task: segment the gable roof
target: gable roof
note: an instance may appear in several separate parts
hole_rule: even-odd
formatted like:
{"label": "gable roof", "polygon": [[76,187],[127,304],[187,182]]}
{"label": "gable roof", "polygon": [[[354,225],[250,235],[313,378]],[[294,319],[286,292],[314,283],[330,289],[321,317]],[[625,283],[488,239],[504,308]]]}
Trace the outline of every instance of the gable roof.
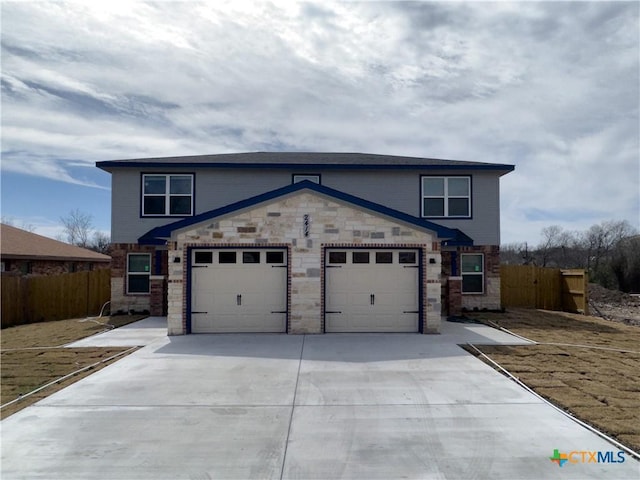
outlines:
{"label": "gable roof", "polygon": [[101,161],[96,163],[97,167],[109,172],[116,168],[131,168],[152,167],[169,168],[174,167],[187,168],[304,168],[341,169],[432,169],[477,170],[490,170],[497,171],[502,175],[514,170],[514,165],[466,161],[357,153],[286,152],[250,152],[246,153],[216,154],[189,156],[145,158],[122,160]]}
{"label": "gable roof", "polygon": [[110,262],[111,257],[103,254],[52,239],[17,228],[9,225],[1,224],[0,231],[0,256],[4,259],[52,260],[67,261]]}
{"label": "gable roof", "polygon": [[146,233],[138,239],[140,244],[164,244],[165,240],[170,238],[173,232],[184,229],[193,225],[248,208],[288,195],[304,190],[309,190],[331,198],[357,206],[428,231],[436,233],[439,238],[447,241],[448,244],[473,245],[473,240],[458,229],[452,229],[437,224],[343,192],[306,180],[298,183],[288,185],[232,204],[162,226],[153,229]]}

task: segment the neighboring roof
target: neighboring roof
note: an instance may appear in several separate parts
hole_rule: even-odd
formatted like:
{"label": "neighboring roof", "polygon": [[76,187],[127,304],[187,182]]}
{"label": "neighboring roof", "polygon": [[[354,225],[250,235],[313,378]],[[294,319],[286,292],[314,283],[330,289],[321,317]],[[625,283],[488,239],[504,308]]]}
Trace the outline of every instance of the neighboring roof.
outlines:
{"label": "neighboring roof", "polygon": [[9,225],[1,224],[0,229],[0,256],[4,259],[52,260],[69,261],[109,262],[112,258],[103,254],[52,239],[17,228]]}
{"label": "neighboring roof", "polygon": [[438,238],[445,240],[447,244],[468,245],[473,245],[473,240],[458,229],[452,229],[437,224],[384,206],[310,181],[306,180],[262,194],[216,209],[162,226],[153,229],[146,233],[138,239],[140,244],[163,244],[165,240],[170,238],[173,232],[184,229],[193,225],[273,200],[283,196],[289,195],[306,189],[337,200],[355,205],[422,229],[431,231],[437,234]]}
{"label": "neighboring roof", "polygon": [[206,155],[117,160],[96,162],[96,166],[106,171],[110,171],[115,168],[163,167],[199,168],[300,168],[347,169],[361,168],[374,169],[441,169],[490,170],[498,171],[504,174],[514,170],[514,165],[427,158],[356,153],[278,152],[253,152],[249,153],[216,154]]}

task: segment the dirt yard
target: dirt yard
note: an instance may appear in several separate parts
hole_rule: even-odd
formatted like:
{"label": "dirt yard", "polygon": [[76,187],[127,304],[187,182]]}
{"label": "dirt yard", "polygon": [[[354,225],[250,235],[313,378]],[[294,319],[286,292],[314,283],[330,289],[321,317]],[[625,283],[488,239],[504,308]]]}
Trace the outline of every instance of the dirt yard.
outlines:
{"label": "dirt yard", "polygon": [[607,289],[596,284],[589,284],[589,303],[591,315],[601,317],[610,320],[621,322],[630,325],[640,326],[640,297],[627,294],[619,291]]}
{"label": "dirt yard", "polygon": [[594,317],[565,313],[526,309],[513,309],[504,313],[473,313],[468,316],[484,322],[491,322],[541,344],[528,346],[477,346],[480,350],[542,396],[582,420],[594,426],[635,451],[640,451],[640,327]]}
{"label": "dirt yard", "polygon": [[[1,349],[0,401],[3,405],[39,387],[85,367],[105,360],[129,349],[125,348],[64,348],[63,345],[140,319],[145,316],[130,316],[124,315],[92,320],[76,319],[39,323],[7,328],[2,330],[0,341]],[[3,418],[69,385],[109,364],[114,359],[98,365],[1,409],[0,414]]]}

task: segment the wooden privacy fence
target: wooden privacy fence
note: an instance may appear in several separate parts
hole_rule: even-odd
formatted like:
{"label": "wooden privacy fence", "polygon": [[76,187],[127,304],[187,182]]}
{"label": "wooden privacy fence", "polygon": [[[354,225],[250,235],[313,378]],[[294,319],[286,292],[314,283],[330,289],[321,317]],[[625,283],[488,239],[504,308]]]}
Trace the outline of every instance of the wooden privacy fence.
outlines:
{"label": "wooden privacy fence", "polygon": [[2,328],[11,326],[44,321],[49,321],[98,315],[104,303],[110,300],[110,270],[105,268],[100,270],[88,271],[51,276],[30,276],[26,277],[2,276],[1,283],[1,320]]}
{"label": "wooden privacy fence", "polygon": [[589,315],[588,302],[588,274],[583,270],[566,270],[525,265],[502,265],[500,270],[501,276],[501,303],[503,307],[521,307],[573,312]]}

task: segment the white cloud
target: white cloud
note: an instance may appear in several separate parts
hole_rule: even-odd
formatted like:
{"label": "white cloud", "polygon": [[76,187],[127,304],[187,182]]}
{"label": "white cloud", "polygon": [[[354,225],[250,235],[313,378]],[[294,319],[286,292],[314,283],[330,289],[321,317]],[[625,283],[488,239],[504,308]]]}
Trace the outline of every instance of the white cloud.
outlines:
{"label": "white cloud", "polygon": [[292,150],[355,151],[514,163],[517,171],[503,178],[503,240],[535,239],[542,227],[555,223],[582,228],[609,218],[625,218],[638,227],[639,79],[638,3],[563,2],[473,3],[369,2],[311,3],[229,2],[2,3],[3,82],[3,171],[18,171],[77,183],[70,167],[106,159],[261,150]]}

